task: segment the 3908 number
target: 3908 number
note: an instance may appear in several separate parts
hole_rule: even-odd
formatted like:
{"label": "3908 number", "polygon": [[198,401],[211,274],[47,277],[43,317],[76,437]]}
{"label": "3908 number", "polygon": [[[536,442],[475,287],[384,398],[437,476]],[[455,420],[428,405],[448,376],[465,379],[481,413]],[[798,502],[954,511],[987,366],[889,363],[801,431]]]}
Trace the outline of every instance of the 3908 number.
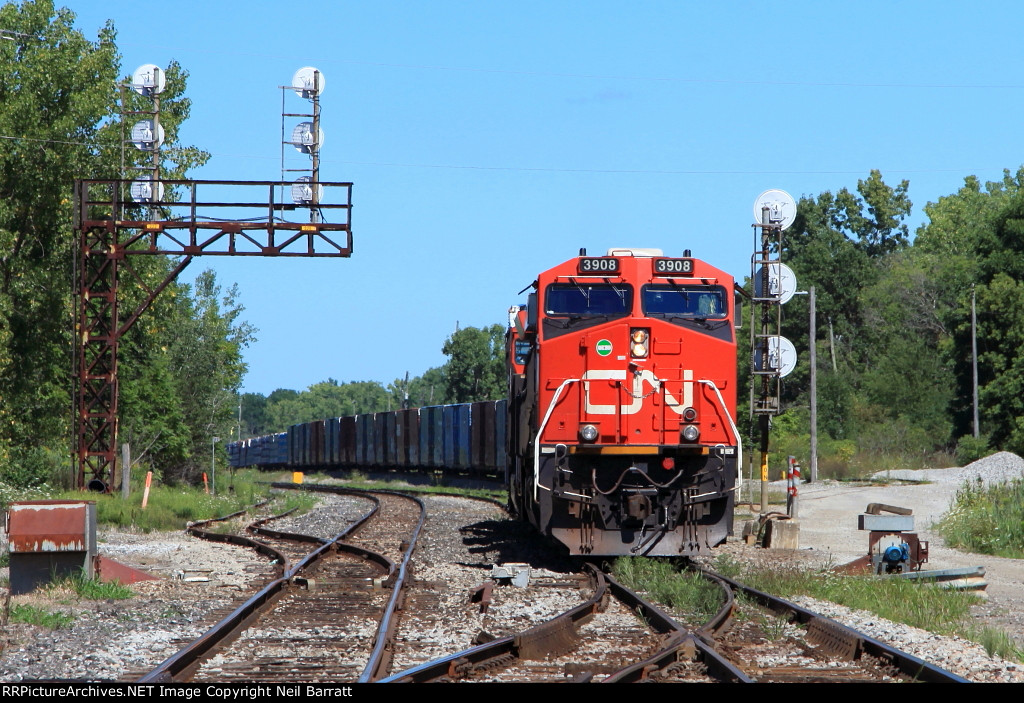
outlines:
{"label": "3908 number", "polygon": [[618,260],[614,258],[584,258],[579,261],[579,270],[583,272],[594,272],[609,273],[618,271]]}
{"label": "3908 number", "polygon": [[654,269],[655,273],[664,274],[683,274],[685,275],[693,273],[693,259],[656,259],[654,263]]}

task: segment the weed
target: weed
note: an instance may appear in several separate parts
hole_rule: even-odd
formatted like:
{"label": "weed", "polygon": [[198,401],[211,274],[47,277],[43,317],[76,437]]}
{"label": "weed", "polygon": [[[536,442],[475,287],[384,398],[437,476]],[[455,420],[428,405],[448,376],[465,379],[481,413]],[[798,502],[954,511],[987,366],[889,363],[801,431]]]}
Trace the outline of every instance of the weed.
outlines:
{"label": "weed", "polygon": [[782,639],[786,636],[789,623],[786,617],[758,614],[757,621],[766,638],[770,641],[775,642]]}
{"label": "weed", "polygon": [[[208,494],[199,486],[154,484],[150,492],[147,507],[143,510],[141,503],[143,491],[137,489],[126,501],[117,494],[89,496],[97,505],[97,519],[100,524],[124,528],[133,528],[143,532],[182,529],[187,522],[207,519],[241,510],[265,499],[271,491],[264,475],[250,470],[238,470],[234,476],[233,490],[222,492],[215,496]],[[69,492],[55,497],[68,500],[81,500],[81,492]]]}
{"label": "weed", "polygon": [[128,587],[116,582],[104,582],[96,578],[86,578],[83,574],[72,578],[72,585],[75,591],[80,597],[90,600],[125,600],[134,597],[134,592]]}
{"label": "weed", "polygon": [[1024,558],[1024,480],[1016,479],[1010,482],[985,486],[981,481],[965,482],[957,492],[951,509],[939,525],[940,530],[949,544],[973,552],[1013,558]]}
{"label": "weed", "polygon": [[735,578],[742,572],[742,566],[732,555],[726,554],[719,554],[715,560],[713,570],[718,573],[728,578]]}
{"label": "weed", "polygon": [[96,578],[88,578],[80,570],[77,574],[58,579],[53,579],[45,588],[46,592],[53,597],[65,592],[73,592],[80,598],[91,600],[123,600],[132,598],[135,594],[131,589],[116,582],[104,582]]}
{"label": "weed", "polygon": [[11,606],[9,622],[33,625],[50,629],[58,629],[68,626],[74,621],[74,617],[65,613],[49,611],[35,606],[24,604],[16,604]]}
{"label": "weed", "polygon": [[1009,661],[1024,661],[1024,651],[1006,631],[989,626],[985,626],[978,630],[970,632],[970,638],[983,646],[990,656],[996,656]]}

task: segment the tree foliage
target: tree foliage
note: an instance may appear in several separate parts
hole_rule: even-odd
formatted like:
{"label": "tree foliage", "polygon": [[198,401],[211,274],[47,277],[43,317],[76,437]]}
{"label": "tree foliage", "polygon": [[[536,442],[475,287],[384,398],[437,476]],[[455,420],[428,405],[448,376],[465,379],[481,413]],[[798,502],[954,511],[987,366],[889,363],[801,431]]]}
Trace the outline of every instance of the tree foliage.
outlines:
{"label": "tree foliage", "polygon": [[504,360],[504,329],[501,325],[495,324],[485,328],[468,327],[458,330],[448,338],[442,348],[443,353],[450,358],[444,368],[448,399],[452,402],[461,403],[496,399],[505,396],[507,384]]}
{"label": "tree foliage", "polygon": [[117,56],[112,25],[105,26],[91,42],[73,28],[74,15],[42,1],[0,6],[0,25],[10,33],[0,44],[0,287],[0,463],[38,447],[66,449],[70,334],[69,328],[71,264],[71,185],[75,177],[98,172],[97,144],[103,124],[110,117],[116,79]]}
{"label": "tree foliage", "polygon": [[[75,238],[72,229],[72,186],[78,178],[118,178],[121,172],[123,135],[119,102],[124,96],[126,111],[148,108],[143,97],[118,87],[124,82],[113,24],[108,22],[92,41],[74,27],[75,14],[46,0],[28,0],[0,6],[0,26],[8,32],[0,43],[0,478],[35,483],[59,470],[66,475],[70,450],[69,385],[74,312],[72,304],[72,266]],[[135,455],[174,476],[191,477],[198,446],[209,446],[211,433],[225,435],[226,397],[238,388],[243,370],[240,353],[253,331],[238,319],[232,291],[222,299],[212,274],[205,274],[193,286],[171,285],[121,341],[119,356],[121,439],[132,443]],[[166,178],[185,178],[189,169],[206,161],[207,153],[178,143],[179,128],[191,109],[186,93],[187,72],[174,62],[166,68],[167,88],[161,97],[161,123],[166,133],[161,169]],[[151,288],[168,274],[172,263],[160,257],[132,258],[134,273]],[[144,295],[141,289],[123,282],[118,295],[121,309],[135,309]],[[130,147],[123,153],[129,173],[151,157]]]}
{"label": "tree foliage", "polygon": [[[910,211],[906,181],[891,189],[876,172],[858,184],[857,195],[845,190],[801,199],[794,228],[787,232],[783,260],[794,269],[802,287],[814,285],[818,293],[819,425],[832,439],[854,438],[861,448],[879,453],[972,447],[959,453],[973,456],[984,447],[1024,452],[1024,371],[1019,352],[1024,336],[1024,167],[1015,173],[1006,170],[1001,181],[983,183],[970,175],[958,191],[924,206],[929,221],[918,229],[912,246],[902,220]],[[981,438],[973,440],[971,324],[971,298],[976,295]],[[796,343],[802,359],[806,359],[806,304],[798,298],[785,307],[784,333]],[[806,405],[807,375],[799,371],[786,381],[785,403],[798,409]]]}

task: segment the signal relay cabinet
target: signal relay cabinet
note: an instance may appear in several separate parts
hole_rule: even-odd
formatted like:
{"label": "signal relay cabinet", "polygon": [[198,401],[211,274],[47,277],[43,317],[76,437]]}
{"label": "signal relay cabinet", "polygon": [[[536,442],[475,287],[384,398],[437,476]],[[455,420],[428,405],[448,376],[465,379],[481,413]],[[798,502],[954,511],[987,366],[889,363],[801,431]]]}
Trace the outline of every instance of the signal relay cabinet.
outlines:
{"label": "signal relay cabinet", "polygon": [[82,575],[86,578],[94,577],[94,559],[96,552],[96,505],[94,501],[70,501],[44,500],[14,502],[9,507],[6,517],[6,529],[10,559],[10,585],[12,594],[17,595],[30,592],[40,585],[65,577]]}

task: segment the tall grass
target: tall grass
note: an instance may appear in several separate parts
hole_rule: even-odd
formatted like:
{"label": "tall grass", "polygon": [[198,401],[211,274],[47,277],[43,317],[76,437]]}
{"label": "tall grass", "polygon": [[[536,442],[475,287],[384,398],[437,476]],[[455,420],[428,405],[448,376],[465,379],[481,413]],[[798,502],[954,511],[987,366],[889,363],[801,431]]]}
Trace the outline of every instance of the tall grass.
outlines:
{"label": "tall grass", "polygon": [[1013,639],[1006,631],[996,628],[986,626],[976,630],[971,630],[968,638],[982,645],[989,654],[1001,657],[1006,660],[1024,661],[1024,648],[1019,647]]}
{"label": "tall grass", "polygon": [[973,552],[1013,558],[1024,558],[1024,480],[1016,479],[1010,482],[985,486],[980,480],[965,482],[956,494],[952,508],[938,526],[948,544]]}
{"label": "tall grass", "polygon": [[67,588],[73,591],[81,598],[89,600],[124,600],[132,598],[135,594],[130,588],[117,582],[104,582],[97,578],[87,578],[84,573],[80,572],[66,579],[51,584],[50,588],[54,589]]}
{"label": "tall grass", "polygon": [[631,589],[646,592],[656,601],[665,605],[694,623],[703,623],[717,612],[722,604],[719,588],[694,572],[682,572],[672,563],[662,560],[639,557],[619,557],[611,567],[614,576]]}
{"label": "tall grass", "polygon": [[803,595],[840,604],[851,608],[873,612],[887,619],[943,634],[956,634],[963,631],[970,619],[970,606],[978,602],[978,597],[967,592],[944,589],[934,585],[917,583],[904,579],[845,575],[794,566],[781,566],[773,568],[745,569],[737,578],[756,589],[784,597]]}
{"label": "tall grass", "polygon": [[268,477],[255,471],[241,470],[234,475],[230,491],[225,485],[219,485],[219,493],[215,495],[207,494],[202,487],[181,485],[176,486],[156,484],[151,489],[147,506],[142,508],[143,489],[133,485],[133,491],[126,501],[118,493],[107,495],[69,491],[53,496],[63,500],[95,500],[97,504],[97,519],[100,524],[136,529],[144,532],[182,529],[188,522],[209,519],[245,509],[268,498],[271,494]]}

